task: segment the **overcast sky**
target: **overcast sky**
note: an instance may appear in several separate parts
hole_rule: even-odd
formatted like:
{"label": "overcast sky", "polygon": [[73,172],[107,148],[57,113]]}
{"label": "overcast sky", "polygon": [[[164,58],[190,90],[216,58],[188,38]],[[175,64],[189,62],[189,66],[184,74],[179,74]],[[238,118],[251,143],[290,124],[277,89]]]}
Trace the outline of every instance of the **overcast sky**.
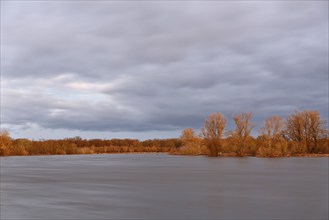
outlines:
{"label": "overcast sky", "polygon": [[61,138],[79,136],[86,138],[157,138],[178,137],[182,129],[191,127],[199,131],[206,117],[213,112],[221,112],[230,119],[229,128],[233,128],[232,114],[243,112],[254,112],[254,122],[260,126],[263,120],[272,115],[286,116],[296,110],[317,110],[325,120],[328,116],[328,1],[322,1],[157,1],[124,1],[51,1],[1,1],[1,127],[10,131],[12,137],[41,138]]}

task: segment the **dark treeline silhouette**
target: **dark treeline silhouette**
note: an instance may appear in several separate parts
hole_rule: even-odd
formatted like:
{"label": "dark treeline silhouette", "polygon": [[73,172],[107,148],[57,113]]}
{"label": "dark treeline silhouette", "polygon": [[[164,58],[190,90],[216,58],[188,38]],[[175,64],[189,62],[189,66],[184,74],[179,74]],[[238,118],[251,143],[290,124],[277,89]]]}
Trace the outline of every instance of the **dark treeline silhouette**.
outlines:
{"label": "dark treeline silhouette", "polygon": [[50,155],[81,154],[118,153],[139,153],[158,152],[182,155],[206,155],[214,157],[221,156],[244,156],[275,157],[312,154],[329,154],[329,147],[328,130],[325,126],[326,122],[321,119],[317,111],[296,111],[285,119],[276,115],[265,120],[258,132],[258,137],[253,137],[251,134],[256,125],[252,121],[252,113],[247,113],[235,114],[233,117],[235,125],[235,130],[225,130],[228,120],[222,113],[213,113],[206,119],[203,128],[201,128],[200,134],[196,134],[193,128],[187,128],[183,130],[180,138],[164,139],[157,139],[141,141],[134,139],[113,139],[109,140],[95,139],[88,140],[77,137],[58,140],[44,140],[12,139],[7,131],[1,131],[0,136],[0,156],[21,155]]}

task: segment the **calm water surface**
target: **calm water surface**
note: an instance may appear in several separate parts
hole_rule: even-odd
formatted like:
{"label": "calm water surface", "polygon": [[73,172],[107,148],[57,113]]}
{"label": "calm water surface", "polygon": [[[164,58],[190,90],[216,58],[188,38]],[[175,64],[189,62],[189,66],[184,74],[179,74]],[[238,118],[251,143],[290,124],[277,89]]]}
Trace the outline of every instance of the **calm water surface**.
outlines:
{"label": "calm water surface", "polygon": [[328,219],[328,158],[288,158],[272,159],[247,157],[243,158],[217,158],[178,156],[173,156],[162,154],[120,154],[115,155],[83,155],[61,156],[1,157],[1,177],[0,181],[1,219],[145,219],[279,219]]}

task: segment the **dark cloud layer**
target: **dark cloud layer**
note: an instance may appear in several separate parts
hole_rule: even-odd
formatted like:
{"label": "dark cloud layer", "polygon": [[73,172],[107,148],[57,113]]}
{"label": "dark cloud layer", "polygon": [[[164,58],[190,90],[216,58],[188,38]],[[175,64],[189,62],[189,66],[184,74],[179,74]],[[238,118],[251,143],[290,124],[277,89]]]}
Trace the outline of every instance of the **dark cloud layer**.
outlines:
{"label": "dark cloud layer", "polygon": [[229,2],[223,1],[193,2],[103,2],[74,1],[66,2],[11,2],[1,2],[2,41],[1,45],[2,79],[2,124],[8,128],[33,124],[43,128],[89,131],[119,131],[138,132],[179,130],[186,127],[199,128],[209,113],[220,111],[230,117],[236,112],[253,111],[258,125],[266,117],[276,114],[284,116],[297,109],[314,109],[319,111],[323,117],[328,117],[328,2],[264,1]]}

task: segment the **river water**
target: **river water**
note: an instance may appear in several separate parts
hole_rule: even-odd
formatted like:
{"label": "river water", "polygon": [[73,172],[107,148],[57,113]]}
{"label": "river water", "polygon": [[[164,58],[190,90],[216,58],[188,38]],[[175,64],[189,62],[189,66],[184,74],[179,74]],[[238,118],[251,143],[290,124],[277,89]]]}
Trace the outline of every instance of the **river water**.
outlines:
{"label": "river water", "polygon": [[106,154],[100,155],[40,156],[16,157],[1,157],[0,197],[1,201],[1,219],[284,219],[328,219],[328,158],[279,158],[275,159],[247,157],[243,158],[211,158],[200,156],[172,156],[164,154]]}

